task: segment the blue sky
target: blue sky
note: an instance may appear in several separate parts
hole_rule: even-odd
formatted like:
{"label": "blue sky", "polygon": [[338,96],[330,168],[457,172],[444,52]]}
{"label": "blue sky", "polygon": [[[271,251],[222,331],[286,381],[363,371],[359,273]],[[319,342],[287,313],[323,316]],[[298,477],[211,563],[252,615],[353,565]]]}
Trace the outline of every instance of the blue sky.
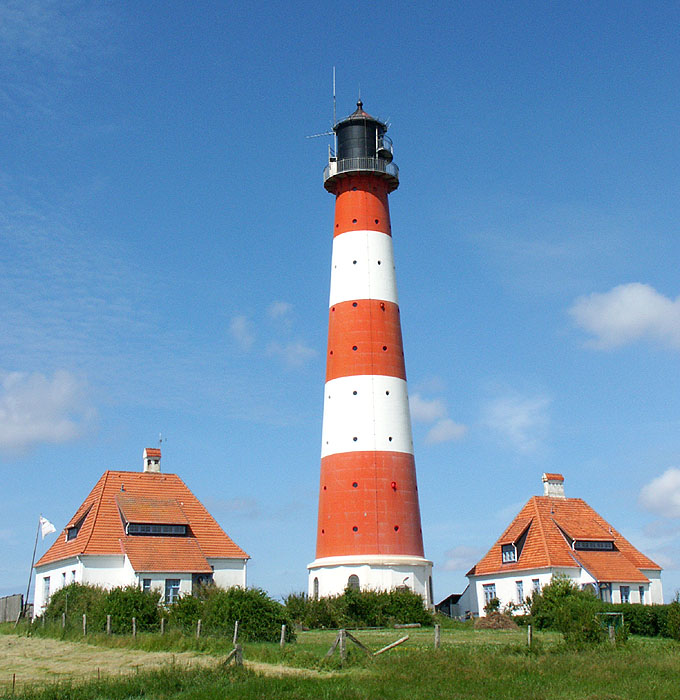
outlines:
{"label": "blue sky", "polygon": [[277,597],[306,588],[306,566],[314,557],[333,201],[321,185],[328,140],[304,138],[331,126],[331,66],[337,66],[338,116],[352,112],[360,89],[366,111],[389,121],[402,183],[390,200],[426,553],[435,563],[435,598],[462,591],[465,571],[487,550],[530,495],[541,494],[541,472],[562,472],[567,495],[582,497],[662,567],[666,598],[680,588],[680,257],[679,221],[680,7],[675,3],[431,3],[428,10],[411,3],[48,2],[6,0],[0,7],[0,568],[0,595],[24,591],[39,513],[62,528],[105,469],[140,469],[142,450],[164,436],[162,468],[181,476],[239,545],[252,555],[248,581]]}

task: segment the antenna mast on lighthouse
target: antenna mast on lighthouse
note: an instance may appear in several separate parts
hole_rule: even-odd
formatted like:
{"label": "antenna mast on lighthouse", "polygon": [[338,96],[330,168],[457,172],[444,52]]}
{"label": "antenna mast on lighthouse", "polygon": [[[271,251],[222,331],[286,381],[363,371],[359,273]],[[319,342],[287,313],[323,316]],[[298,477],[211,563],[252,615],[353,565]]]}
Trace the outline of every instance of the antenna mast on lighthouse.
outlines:
{"label": "antenna mast on lighthouse", "polygon": [[355,113],[336,123],[334,90],[334,132],[337,146],[324,171],[324,188],[336,198],[331,274],[326,382],[325,387],[316,558],[309,566],[309,596],[320,597],[341,594],[346,587],[389,590],[406,585],[432,605],[432,564],[424,555],[392,244],[388,195],[399,186],[399,171],[393,160],[393,151],[386,124],[366,113],[359,99]]}

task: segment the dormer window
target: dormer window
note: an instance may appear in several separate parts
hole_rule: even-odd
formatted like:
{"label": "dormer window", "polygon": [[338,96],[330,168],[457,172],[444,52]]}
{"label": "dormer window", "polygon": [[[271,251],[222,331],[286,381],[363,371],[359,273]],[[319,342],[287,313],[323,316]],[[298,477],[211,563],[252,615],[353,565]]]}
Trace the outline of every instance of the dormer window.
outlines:
{"label": "dormer window", "polygon": [[502,554],[502,563],[511,563],[517,561],[517,550],[514,544],[507,544],[501,546]]}
{"label": "dormer window", "polygon": [[575,550],[590,551],[610,551],[614,550],[614,545],[613,541],[598,541],[578,540],[574,540],[573,547]]}
{"label": "dormer window", "polygon": [[66,528],[66,541],[70,541],[76,539],[85,519],[89,513],[90,509],[88,509],[76,522]]}
{"label": "dormer window", "polygon": [[126,529],[128,535],[185,536],[188,534],[186,525],[158,524],[132,523],[128,523]]}

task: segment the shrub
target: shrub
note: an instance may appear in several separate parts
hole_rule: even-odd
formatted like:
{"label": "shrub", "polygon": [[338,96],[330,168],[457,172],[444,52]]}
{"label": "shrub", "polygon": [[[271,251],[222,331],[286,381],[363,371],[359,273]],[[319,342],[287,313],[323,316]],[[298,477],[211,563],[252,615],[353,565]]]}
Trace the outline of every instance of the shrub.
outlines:
{"label": "shrub", "polygon": [[302,626],[310,628],[365,627],[378,627],[399,623],[403,624],[414,623],[433,625],[433,616],[425,607],[422,597],[408,589],[396,589],[389,591],[360,590],[348,587],[342,595],[317,599],[311,599],[303,594],[289,595],[285,601],[289,617]]}
{"label": "shrub", "polygon": [[287,624],[286,638],[291,642],[295,637],[294,631],[283,606],[269,597],[263,590],[256,588],[244,589],[236,587],[227,590],[216,588],[207,589],[203,606],[203,621],[207,631],[220,634],[231,634],[235,621],[239,620],[239,637],[245,641],[275,641],[280,638],[281,624]]}
{"label": "shrub", "polygon": [[676,593],[676,598],[667,608],[667,615],[665,631],[666,635],[677,641],[680,641],[680,601]]}
{"label": "shrub", "polygon": [[62,613],[66,613],[67,625],[72,626],[81,624],[83,614],[87,615],[88,628],[94,631],[101,631],[105,628],[106,614],[104,610],[104,603],[107,593],[104,589],[94,586],[76,583],[72,583],[58,590],[51,596],[44,614],[46,620],[51,621],[61,620]]}
{"label": "shrub", "polygon": [[159,607],[160,591],[144,591],[135,586],[128,586],[124,588],[115,588],[108,592],[104,601],[104,609],[106,614],[111,615],[111,628],[114,633],[129,633],[132,628],[132,618],[135,618],[137,631],[154,631],[158,629],[160,621],[160,612]]}
{"label": "shrub", "polygon": [[576,590],[575,595],[569,595],[564,598],[555,613],[556,626],[563,635],[567,645],[578,648],[601,643],[606,638],[606,633],[597,617],[597,613],[601,610],[598,600],[590,594]]}
{"label": "shrub", "polygon": [[484,612],[488,615],[495,612],[499,612],[500,608],[500,601],[496,596],[488,601],[484,607]]}
{"label": "shrub", "polygon": [[562,631],[566,643],[571,646],[584,646],[598,643],[604,640],[606,634],[596,616],[605,606],[590,592],[580,590],[574,582],[566,576],[556,575],[549,584],[533,597],[531,608],[531,621],[539,629],[550,628]]}
{"label": "shrub", "polygon": [[204,600],[198,597],[187,595],[182,596],[169,606],[168,613],[168,617],[171,624],[177,627],[187,634],[195,628],[198,619],[203,617]]}

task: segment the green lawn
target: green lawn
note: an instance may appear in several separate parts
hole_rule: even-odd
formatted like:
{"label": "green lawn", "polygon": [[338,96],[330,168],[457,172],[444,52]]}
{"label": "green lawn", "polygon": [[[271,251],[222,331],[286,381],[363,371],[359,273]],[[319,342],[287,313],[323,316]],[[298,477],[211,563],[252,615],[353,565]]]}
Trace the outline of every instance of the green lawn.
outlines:
{"label": "green lawn", "polygon": [[[606,645],[585,651],[567,650],[556,633],[536,632],[534,650],[527,651],[525,631],[497,631],[458,628],[442,630],[442,649],[433,650],[433,630],[368,630],[352,632],[373,651],[408,633],[409,641],[379,657],[369,659],[362,651],[348,644],[348,661],[342,666],[337,654],[330,660],[322,659],[335,637],[335,631],[299,632],[297,642],[280,651],[278,644],[244,644],[244,659],[310,670],[304,674],[276,677],[244,668],[179,669],[169,666],[164,670],[71,685],[26,686],[18,690],[14,698],[67,698],[74,700],[157,698],[200,700],[270,698],[429,700],[438,698],[552,700],[655,700],[680,697],[680,645],[667,639],[630,638],[626,644],[616,648]],[[140,634],[137,639],[90,637],[89,643],[148,648],[159,641]],[[183,644],[204,645],[204,653],[222,654],[229,644],[208,647],[207,640],[188,639]],[[11,689],[4,685],[3,697],[10,697]]]}

